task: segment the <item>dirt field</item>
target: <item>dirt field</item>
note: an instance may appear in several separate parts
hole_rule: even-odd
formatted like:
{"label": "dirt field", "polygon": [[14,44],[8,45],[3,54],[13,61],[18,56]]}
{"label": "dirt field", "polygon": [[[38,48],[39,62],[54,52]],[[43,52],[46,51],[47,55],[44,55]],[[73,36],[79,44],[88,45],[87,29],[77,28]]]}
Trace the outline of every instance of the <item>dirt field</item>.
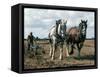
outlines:
{"label": "dirt field", "polygon": [[64,44],[63,55],[63,60],[60,61],[59,58],[59,47],[55,53],[55,60],[53,61],[52,62],[49,56],[49,45],[48,40],[40,40],[42,41],[37,41],[37,44],[39,47],[35,53],[35,50],[31,51],[28,51],[26,45],[26,41],[24,41],[25,43],[24,42],[25,46],[24,61],[24,69],[29,69],[44,68],[49,68],[62,67],[77,66],[83,66],[90,65],[94,65],[95,60],[94,59],[95,55],[94,57],[95,53],[94,44],[94,40],[86,40],[84,43],[84,45],[82,49],[80,54],[81,54],[80,60],[77,56],[78,53],[76,49],[74,49],[74,54],[72,55],[69,56],[71,57],[66,57],[66,48]]}

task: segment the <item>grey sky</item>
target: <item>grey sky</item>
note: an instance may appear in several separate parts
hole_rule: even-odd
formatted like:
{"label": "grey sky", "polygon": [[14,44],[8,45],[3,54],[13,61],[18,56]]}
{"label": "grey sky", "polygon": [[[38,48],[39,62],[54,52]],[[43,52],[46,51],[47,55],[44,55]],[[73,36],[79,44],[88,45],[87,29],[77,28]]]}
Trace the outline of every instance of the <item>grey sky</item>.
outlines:
{"label": "grey sky", "polygon": [[87,34],[87,38],[93,38],[94,36],[94,12],[80,11],[76,11],[62,10],[58,10],[38,9],[29,8],[25,8],[24,11],[24,38],[26,38],[30,32],[33,32],[33,34],[35,37],[46,38],[48,37],[48,34],[50,29],[54,24],[55,26],[55,21],[59,19],[67,19],[67,25],[66,23],[67,28],[69,28],[73,26],[78,26],[81,20],[81,19],[86,20],[88,20]]}

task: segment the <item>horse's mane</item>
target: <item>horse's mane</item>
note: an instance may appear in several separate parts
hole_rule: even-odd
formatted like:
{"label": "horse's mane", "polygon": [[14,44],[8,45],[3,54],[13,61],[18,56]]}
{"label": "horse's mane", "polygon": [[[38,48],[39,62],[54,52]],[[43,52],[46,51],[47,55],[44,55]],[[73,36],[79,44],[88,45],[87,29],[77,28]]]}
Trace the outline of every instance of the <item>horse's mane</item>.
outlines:
{"label": "horse's mane", "polygon": [[53,25],[49,30],[49,33],[54,27],[55,29],[55,25]]}

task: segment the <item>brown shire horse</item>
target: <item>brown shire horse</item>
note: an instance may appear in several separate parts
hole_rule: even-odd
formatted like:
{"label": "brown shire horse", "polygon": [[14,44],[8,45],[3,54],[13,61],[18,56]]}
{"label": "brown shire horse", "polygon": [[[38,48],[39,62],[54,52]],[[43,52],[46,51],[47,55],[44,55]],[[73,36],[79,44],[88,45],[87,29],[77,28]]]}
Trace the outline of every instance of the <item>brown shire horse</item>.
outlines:
{"label": "brown shire horse", "polygon": [[86,38],[87,24],[87,20],[85,21],[86,20],[81,20],[81,21],[78,27],[74,27],[70,28],[67,32],[67,37],[65,38],[67,38],[66,42],[68,49],[69,52],[69,46],[71,46],[71,52],[70,50],[69,54],[73,54],[74,45],[76,45],[77,48],[79,53],[78,52],[78,57],[80,57],[80,53],[81,49],[83,46],[83,44]]}

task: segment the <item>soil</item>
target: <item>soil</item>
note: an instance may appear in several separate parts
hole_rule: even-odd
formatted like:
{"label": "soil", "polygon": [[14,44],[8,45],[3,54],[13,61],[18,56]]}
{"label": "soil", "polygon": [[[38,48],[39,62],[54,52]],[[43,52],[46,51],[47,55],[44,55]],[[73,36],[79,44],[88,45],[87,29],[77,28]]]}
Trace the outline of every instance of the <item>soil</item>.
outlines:
{"label": "soil", "polygon": [[25,51],[24,56],[24,69],[31,69],[46,68],[51,68],[62,67],[77,66],[81,66],[94,65],[95,61],[95,53],[94,40],[86,40],[84,43],[84,45],[82,49],[81,48],[80,58],[78,58],[78,53],[77,49],[74,49],[74,53],[68,57],[66,55],[66,47],[64,44],[63,51],[63,60],[59,60],[59,46],[57,49],[55,53],[55,59],[53,60],[51,60],[51,57],[49,55],[49,49],[50,51],[49,46],[50,46],[48,40],[38,40],[36,45],[37,45],[40,47],[36,49],[38,50],[34,50],[34,49],[30,51],[27,50],[27,43],[28,42],[24,41],[25,50],[24,53]]}

